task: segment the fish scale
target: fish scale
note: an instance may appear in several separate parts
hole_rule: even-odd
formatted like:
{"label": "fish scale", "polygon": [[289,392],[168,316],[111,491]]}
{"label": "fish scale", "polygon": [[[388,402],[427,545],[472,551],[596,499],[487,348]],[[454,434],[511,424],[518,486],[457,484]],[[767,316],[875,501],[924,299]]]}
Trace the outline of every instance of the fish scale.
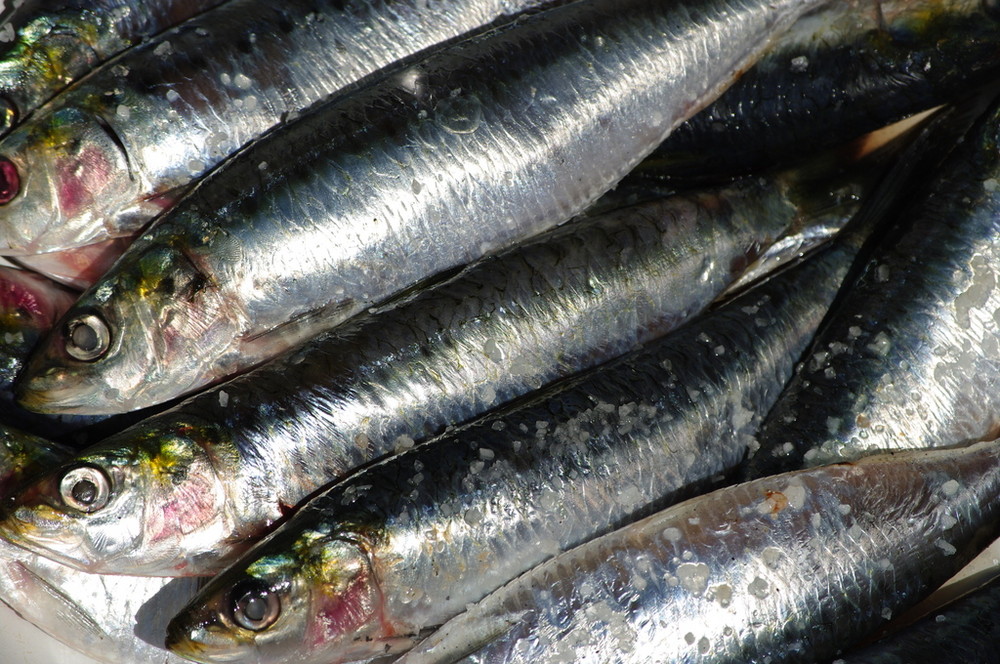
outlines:
{"label": "fish scale", "polygon": [[[30,362],[21,386],[22,402],[37,410],[112,411],[182,394],[259,363],[403,289],[565,221],[610,188],[678,123],[718,93],[772,36],[815,2],[790,0],[762,7],[748,0],[674,5],[635,0],[626,5],[597,1],[554,8],[446,47],[400,66],[313,111],[241,152],[140,238],[101,281],[88,291],[64,321],[72,321],[84,308],[108,327],[110,345],[102,357],[72,362],[61,326]],[[163,336],[130,325],[145,316],[165,327]],[[729,46],[702,58],[704,47],[722,42]],[[142,263],[145,256],[163,251],[158,266]]]}
{"label": "fish scale", "polygon": [[9,31],[3,40],[8,43],[0,64],[0,135],[5,134],[60,90],[85,74],[100,63],[158,33],[220,3],[222,0],[195,0],[191,1],[157,0],[138,3],[119,0],[59,0],[52,2],[36,2],[22,8],[18,2],[3,28]]}
{"label": "fish scale", "polygon": [[1000,259],[1000,247],[996,242],[1000,205],[994,184],[1000,162],[996,147],[1000,111],[993,105],[940,167],[940,173],[964,173],[966,177],[938,177],[925,187],[926,193],[897,217],[896,228],[871,256],[856,283],[843,294],[796,374],[759,433],[761,447],[748,462],[747,478],[882,450],[938,446],[993,438],[1000,430],[995,396],[1000,366],[996,314],[1000,309],[1000,296],[994,267]]}
{"label": "fish scale", "polygon": [[[543,559],[718,481],[742,460],[762,412],[780,390],[851,262],[853,250],[836,246],[642,350],[435,440],[364,469],[321,494],[213,581],[171,626],[170,648],[201,661],[221,661],[234,656],[260,657],[260,661],[340,661],[367,654],[357,643],[370,641],[375,648],[399,648],[422,629],[437,624]],[[256,634],[223,627],[233,585],[255,578],[281,596],[280,621]],[[322,616],[344,606],[367,607],[364,618],[340,629],[327,626]],[[326,644],[312,652],[282,653],[280,647],[288,638]]]}
{"label": "fish scale", "polygon": [[[183,406],[90,449],[73,462],[121,474],[115,502],[101,510],[81,515],[52,495],[59,517],[13,535],[86,568],[151,573],[199,573],[216,570],[287,509],[321,486],[356,467],[406,447],[550,382],[617,356],[683,322],[708,305],[753,257],[782,233],[846,218],[857,205],[857,196],[880,170],[878,161],[858,166],[846,182],[797,186],[795,174],[737,182],[728,186],[644,202],[575,222],[466,269],[449,280],[319,338],[264,367],[186,402]],[[192,532],[178,525],[154,538],[144,516],[186,489],[187,483],[158,483],[152,470],[165,455],[178,476],[183,470],[190,483],[210,480],[226,488],[223,501],[201,516],[201,528]],[[236,512],[224,538],[204,538],[203,533]],[[131,541],[119,536],[125,523],[143,535]],[[189,455],[182,467],[176,459],[181,448]],[[209,460],[195,472],[197,459]]]}
{"label": "fish scale", "polygon": [[417,11],[418,0],[294,0],[277,4],[248,0],[231,0],[128,51],[59,95],[0,143],[0,155],[16,169],[17,195],[0,207],[0,235],[6,254],[52,253],[135,235],[156,215],[172,205],[193,183],[237,149],[298,112],[396,60],[519,11],[539,6],[543,0],[463,0],[459,2],[432,0]]}
{"label": "fish scale", "polygon": [[903,453],[765,478],[697,497],[557,556],[505,586],[435,632],[399,662],[409,664],[529,662],[661,662],[754,664],[827,661],[935,588],[985,546],[997,531],[1000,443],[995,441],[961,449]]}

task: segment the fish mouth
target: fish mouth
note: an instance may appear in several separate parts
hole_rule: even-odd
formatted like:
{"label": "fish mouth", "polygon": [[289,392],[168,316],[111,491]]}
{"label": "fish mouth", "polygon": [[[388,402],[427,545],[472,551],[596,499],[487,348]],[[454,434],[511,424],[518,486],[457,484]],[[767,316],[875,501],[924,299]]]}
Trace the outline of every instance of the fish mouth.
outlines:
{"label": "fish mouth", "polygon": [[235,645],[223,636],[217,636],[212,626],[215,622],[210,620],[211,624],[197,623],[193,625],[182,614],[172,620],[168,626],[164,647],[169,651],[181,657],[205,664],[215,664],[233,662],[247,663],[260,660],[258,658],[248,659],[248,650],[245,644]]}

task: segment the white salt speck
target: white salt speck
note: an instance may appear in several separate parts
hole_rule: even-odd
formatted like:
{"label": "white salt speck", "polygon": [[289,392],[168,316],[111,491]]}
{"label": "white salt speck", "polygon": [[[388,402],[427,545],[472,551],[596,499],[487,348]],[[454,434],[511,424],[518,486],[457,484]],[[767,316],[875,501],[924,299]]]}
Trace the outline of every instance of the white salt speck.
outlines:
{"label": "white salt speck", "polygon": [[237,88],[244,90],[249,89],[252,85],[252,80],[248,77],[241,73],[237,73],[233,80]]}
{"label": "white salt speck", "polygon": [[880,331],[875,337],[872,343],[868,345],[868,349],[882,356],[887,355],[891,347],[891,341],[888,335],[884,331]]}
{"label": "white salt speck", "polygon": [[789,504],[792,508],[799,509],[804,506],[806,499],[806,490],[804,486],[800,485],[789,485],[783,492]]}
{"label": "white salt speck", "polygon": [[708,652],[711,646],[710,640],[706,637],[702,637],[698,642],[698,649],[700,653],[704,654]]}
{"label": "white salt speck", "polygon": [[119,105],[116,110],[116,114],[123,119],[129,119],[131,114],[130,108],[124,105]]}
{"label": "white salt speck", "polygon": [[463,516],[464,520],[470,525],[475,525],[482,521],[482,514],[477,508],[471,508],[465,512]]}
{"label": "white salt speck", "polygon": [[848,334],[850,338],[856,338],[860,336],[862,332],[861,328],[858,326],[850,326],[848,329]]}
{"label": "white salt speck", "polygon": [[787,454],[792,454],[795,450],[794,444],[790,442],[785,442],[782,447],[783,451]]}
{"label": "white salt speck", "polygon": [[776,547],[766,547],[761,553],[762,559],[767,566],[772,568],[776,567],[783,554],[782,550]]}
{"label": "white salt speck", "polygon": [[167,91],[165,96],[168,102],[174,102],[180,99],[179,93],[175,89],[171,89]]}
{"label": "white salt speck", "polygon": [[692,517],[688,519],[689,524],[694,525],[699,525],[700,523],[700,518],[696,517]]}
{"label": "white salt speck", "polygon": [[878,266],[876,270],[876,281],[883,283],[888,282],[890,277],[890,270],[889,266],[884,264]]}
{"label": "white salt speck", "polygon": [[953,479],[947,481],[942,484],[941,489],[945,496],[952,497],[956,495],[960,488],[960,483]]}
{"label": "white salt speck", "polygon": [[935,617],[935,621],[938,622],[944,622],[947,620],[947,616],[943,614],[940,614]]}
{"label": "white salt speck", "polygon": [[935,541],[935,545],[941,549],[946,556],[950,556],[955,554],[957,550],[952,544],[940,538]]}
{"label": "white salt speck", "polygon": [[473,474],[477,474],[482,471],[485,466],[485,463],[481,461],[473,461],[470,465],[470,472]]}
{"label": "white salt speck", "polygon": [[220,76],[220,80],[223,85],[227,85],[228,86],[231,82],[231,78],[228,73],[223,72]]}
{"label": "white salt speck", "polygon": [[959,522],[955,517],[946,514],[942,517],[941,522],[942,527],[946,529],[952,528],[954,526]]}
{"label": "white salt speck", "polygon": [[480,458],[484,460],[491,460],[495,458],[495,453],[492,449],[486,448],[480,448],[479,451]]}
{"label": "white salt speck", "polygon": [[712,595],[719,605],[724,608],[730,605],[732,597],[732,588],[727,584],[720,584],[711,588]]}
{"label": "white salt speck", "polygon": [[765,580],[759,577],[755,577],[755,579],[749,584],[748,589],[751,595],[760,599],[766,598],[769,594],[768,584]]}
{"label": "white salt speck", "polygon": [[790,70],[797,73],[805,72],[808,68],[809,62],[807,57],[803,55],[793,58],[790,62]]}
{"label": "white salt speck", "polygon": [[5,23],[0,30],[0,42],[10,42],[14,40],[16,35],[14,27],[11,23]]}
{"label": "white salt speck", "polygon": [[263,171],[267,169],[269,164],[265,161],[261,161],[257,166],[258,170]]}
{"label": "white salt speck", "polygon": [[986,191],[991,193],[1000,190],[1000,182],[993,178],[989,178],[984,181],[983,186]]}
{"label": "white salt speck", "polygon": [[722,345],[718,345],[713,349],[713,353],[717,356],[723,356],[725,353],[725,347]]}
{"label": "white salt speck", "polygon": [[413,447],[415,443],[414,439],[404,434],[396,438],[394,448],[397,453],[409,449]]}
{"label": "white salt speck", "polygon": [[696,640],[696,638],[694,634],[689,632],[689,633],[685,634],[684,638],[687,643],[690,644],[694,644]]}
{"label": "white salt speck", "polygon": [[694,556],[693,552],[689,550],[685,550],[682,554],[681,558],[686,561],[690,561],[693,560]]}
{"label": "white salt speck", "polygon": [[865,531],[857,524],[853,524],[848,530],[848,534],[854,539],[862,539],[865,535]]}
{"label": "white salt speck", "polygon": [[173,50],[171,42],[167,40],[163,40],[153,51],[154,55],[161,57],[166,57],[173,53]]}
{"label": "white salt speck", "polygon": [[883,609],[881,613],[881,617],[886,620],[890,620],[892,617],[892,610],[887,607]]}
{"label": "white salt speck", "polygon": [[187,166],[190,172],[195,174],[200,173],[204,168],[204,163],[197,159],[193,159],[188,162]]}
{"label": "white salt speck", "polygon": [[681,587],[697,596],[701,596],[707,588],[707,583],[710,573],[710,569],[708,565],[704,563],[692,563],[686,562],[678,566],[677,573]]}
{"label": "white salt speck", "polygon": [[821,525],[822,521],[822,517],[819,513],[815,513],[811,516],[810,520],[813,527],[817,528]]}
{"label": "white salt speck", "polygon": [[682,539],[683,535],[679,529],[675,527],[668,527],[662,532],[664,538],[672,542],[676,542]]}
{"label": "white salt speck", "polygon": [[887,558],[883,558],[876,562],[878,566],[881,570],[888,571],[894,567],[891,561]]}
{"label": "white salt speck", "polygon": [[256,96],[250,95],[243,100],[244,104],[243,105],[244,109],[248,111],[252,111],[256,109],[258,104],[258,100]]}
{"label": "white salt speck", "polygon": [[842,422],[842,418],[832,417],[828,417],[826,422],[828,433],[832,434],[836,434],[840,427]]}
{"label": "white salt speck", "polygon": [[218,399],[220,407],[225,408],[228,406],[229,400],[229,396],[227,392],[221,389],[218,394]]}
{"label": "white salt speck", "polygon": [[851,512],[851,505],[847,504],[839,504],[837,508],[841,514],[846,515]]}

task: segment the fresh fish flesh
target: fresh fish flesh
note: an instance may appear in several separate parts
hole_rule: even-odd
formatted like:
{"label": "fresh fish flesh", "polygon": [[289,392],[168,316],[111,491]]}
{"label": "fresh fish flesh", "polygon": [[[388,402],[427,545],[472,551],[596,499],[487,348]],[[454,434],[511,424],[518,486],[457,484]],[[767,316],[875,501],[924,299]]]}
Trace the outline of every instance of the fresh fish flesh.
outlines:
{"label": "fresh fish flesh", "polygon": [[[468,268],[448,282],[419,293],[393,309],[366,316],[244,376],[224,384],[91,449],[56,471],[57,477],[81,465],[114,477],[113,497],[103,508],[80,511],[55,494],[48,495],[34,530],[26,531],[17,540],[36,548],[41,534],[45,551],[85,570],[168,574],[216,571],[307,495],[358,466],[405,447],[546,384],[622,354],[683,322],[709,304],[752,258],[782,233],[816,225],[826,227],[850,214],[882,160],[853,168],[851,178],[835,187],[829,177],[812,184],[797,181],[795,175],[745,180],[718,188],[644,202],[576,222]],[[163,481],[157,469],[170,466],[170,481]],[[187,505],[164,513],[162,505]],[[225,487],[217,493],[202,489],[207,486]],[[191,495],[204,497],[192,505]]]}
{"label": "fresh fish flesh", "polygon": [[[780,390],[846,270],[850,253],[837,246],[643,349],[509,409],[358,472],[314,498],[260,544],[212,580],[170,628],[168,648],[197,661],[322,662],[349,660],[383,648],[389,653],[411,646],[422,630],[434,626],[546,558],[720,480],[739,463],[762,412]],[[259,622],[243,611],[246,601],[268,610]]]}
{"label": "fresh fish flesh", "polygon": [[650,0],[588,0],[548,10],[414,60],[337,99],[244,150],[138,240],[103,279],[86,293],[29,363],[19,387],[21,404],[48,412],[109,413],[183,394],[259,363],[403,289],[567,220],[612,186],[676,125],[714,97],[779,31],[818,0],[702,0],[681,5]]}
{"label": "fresh fish flesh", "polygon": [[[0,135],[4,135],[60,90],[85,74],[102,62],[167,28],[218,4],[222,0],[144,0],[140,2],[125,0],[51,0],[39,2],[15,3],[15,9],[0,30],[0,40],[6,47],[0,59]],[[0,200],[7,195],[0,189]]]}
{"label": "fresh fish flesh", "polygon": [[1000,295],[995,268],[1000,262],[1000,158],[996,146],[1000,120],[1000,104],[994,104],[939,167],[937,175],[897,216],[897,228],[870,258],[857,280],[839,299],[798,371],[758,434],[760,446],[748,463],[746,476],[751,478],[879,450],[928,447],[988,439],[1000,434],[1000,328]]}
{"label": "fresh fish flesh", "polygon": [[788,163],[815,150],[836,145],[905,117],[956,99],[975,87],[995,80],[1000,70],[1000,10],[995,2],[976,0],[868,0],[833,3],[796,23],[758,63],[708,108],[677,128],[648,162],[655,176],[681,180],[744,173]]}
{"label": "fresh fish flesh", "polygon": [[[231,0],[129,51],[58,96],[0,143],[0,189],[9,193],[0,197],[0,253],[15,255],[56,252],[133,235],[183,194],[188,186],[237,149],[304,108],[403,57],[486,24],[510,12],[535,7],[545,0],[288,0],[277,4],[253,0]],[[274,154],[270,166],[279,169],[288,155]]]}
{"label": "fresh fish flesh", "polygon": [[[963,449],[915,451],[765,478],[692,499],[549,560],[495,593],[449,623],[399,662],[407,664],[530,662],[536,664],[567,662],[613,664],[657,662],[731,664],[827,661],[932,590],[988,544],[1000,518],[1000,441]],[[956,643],[940,661],[963,661]]]}

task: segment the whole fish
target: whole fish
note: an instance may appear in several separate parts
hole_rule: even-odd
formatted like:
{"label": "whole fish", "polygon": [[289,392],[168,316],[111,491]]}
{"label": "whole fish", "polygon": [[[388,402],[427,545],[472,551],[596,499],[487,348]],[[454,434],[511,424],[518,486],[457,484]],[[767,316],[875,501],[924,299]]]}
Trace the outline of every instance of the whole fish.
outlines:
{"label": "whole fish", "polygon": [[[409,664],[529,662],[543,664],[571,661],[585,663],[810,663],[828,660],[931,591],[987,545],[1000,516],[1000,443],[994,441],[966,448],[927,452],[913,451],[766,478],[694,498],[547,561],[449,622],[399,662]],[[956,643],[941,661],[962,661]]]}
{"label": "whole fish", "polygon": [[[85,245],[96,245],[91,251],[114,249],[114,239],[133,236],[158,213],[173,205],[189,185],[237,149],[304,108],[403,57],[486,24],[506,14],[540,5],[544,0],[290,0],[278,4],[254,0],[231,0],[140,45],[59,95],[0,143],[0,189],[9,193],[0,197],[0,253],[13,255],[58,252]],[[280,169],[285,156],[274,153],[272,166]]]}
{"label": "whole fish", "polygon": [[612,186],[676,125],[714,97],[779,31],[818,0],[701,0],[681,5],[650,0],[588,0],[545,11],[414,60],[329,103],[244,150],[138,240],[103,279],[87,291],[29,363],[19,388],[22,403],[37,411],[87,413],[116,412],[139,391],[148,404],[185,393],[256,364],[413,284],[567,220]]}
{"label": "whole fish", "polygon": [[988,439],[1000,434],[1000,329],[996,318],[1000,310],[1000,295],[995,268],[1000,262],[1000,156],[996,146],[1000,122],[1000,105],[995,103],[944,161],[932,183],[919,187],[911,205],[898,214],[897,228],[873,254],[854,284],[844,292],[822,327],[802,365],[771,412],[758,437],[760,447],[747,464],[746,476],[751,478],[877,450],[926,447]]}
{"label": "whole fish", "polygon": [[[0,40],[6,47],[0,59],[0,136],[5,134],[60,90],[116,54],[221,2],[221,0],[146,0],[139,2],[124,0],[51,0],[39,2],[14,3],[15,9],[0,30]],[[0,200],[9,196],[11,191],[0,191]]]}
{"label": "whole fish", "polygon": [[999,664],[1000,658],[996,645],[1000,640],[1000,582],[994,580],[984,587],[966,595],[909,626],[867,647],[848,653],[831,664],[930,664],[946,661],[962,662],[966,664]]}
{"label": "whole fish", "polygon": [[878,2],[836,2],[796,23],[761,60],[713,104],[681,126],[658,148],[649,164],[654,176],[681,179],[717,177],[721,174],[745,173],[787,162],[818,149],[838,144],[907,116],[954,100],[970,89],[996,79],[1000,66],[1000,12],[995,3],[978,0],[889,0]]}
{"label": "whole fish", "polygon": [[[57,494],[51,494],[17,541],[87,570],[170,574],[216,571],[306,495],[355,468],[432,435],[541,386],[617,356],[670,329],[707,306],[753,257],[783,232],[830,225],[856,208],[867,178],[860,171],[879,172],[878,161],[854,167],[848,180],[835,187],[828,177],[813,185],[797,181],[795,173],[769,178],[753,178],[721,187],[636,204],[572,223],[466,269],[447,282],[417,294],[395,308],[364,317],[250,373],[200,395],[90,449],[53,474],[56,487],[65,473],[83,467],[115,479],[107,505],[80,510]],[[206,486],[225,487],[215,494],[197,488]],[[160,505],[188,505],[165,513]],[[158,473],[166,464],[172,469],[168,478]]]}
{"label": "whole fish", "polygon": [[848,252],[837,247],[702,317],[649,346],[514,407],[367,468],[324,491],[209,584],[171,628],[167,647],[197,661],[319,662],[346,661],[379,649],[394,652],[411,646],[422,630],[440,623],[544,559],[713,483],[738,464],[760,417],[787,378],[846,269]]}

